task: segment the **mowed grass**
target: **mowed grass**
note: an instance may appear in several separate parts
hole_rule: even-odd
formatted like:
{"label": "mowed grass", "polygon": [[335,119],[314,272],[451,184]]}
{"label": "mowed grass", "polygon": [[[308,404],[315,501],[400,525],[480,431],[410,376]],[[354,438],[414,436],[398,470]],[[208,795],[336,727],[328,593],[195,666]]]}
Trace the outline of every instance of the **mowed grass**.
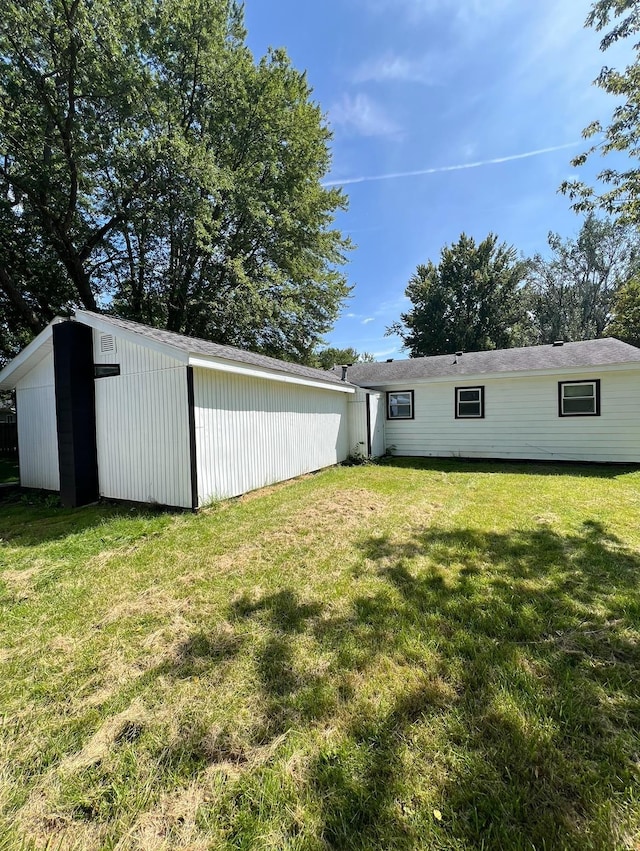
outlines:
{"label": "mowed grass", "polygon": [[105,506],[69,511],[21,498],[0,505],[0,847],[66,849],[626,849],[640,848],[640,471],[609,468],[568,468],[393,459],[382,465],[332,469],[191,515],[154,514]]}

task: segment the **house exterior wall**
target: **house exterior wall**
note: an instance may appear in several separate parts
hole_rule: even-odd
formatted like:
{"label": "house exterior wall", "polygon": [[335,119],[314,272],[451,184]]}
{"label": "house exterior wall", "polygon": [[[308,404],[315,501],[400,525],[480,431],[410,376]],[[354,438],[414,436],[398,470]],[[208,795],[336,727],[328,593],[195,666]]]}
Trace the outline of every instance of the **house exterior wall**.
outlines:
{"label": "house exterior wall", "polygon": [[[349,444],[349,454],[367,456],[370,442],[371,456],[378,457],[384,454],[385,450],[384,428],[385,406],[385,395],[373,391],[357,389],[355,394],[348,397],[347,409]],[[367,407],[369,412],[367,416]]]}
{"label": "house exterior wall", "polygon": [[126,340],[114,333],[115,351],[101,352],[101,332],[94,329],[94,363],[99,364],[120,364],[120,375],[95,379],[96,430],[99,484],[100,495],[109,498],[155,503],[186,508],[191,508],[191,485],[186,366],[177,360]]}
{"label": "house exterior wall", "polygon": [[[485,376],[477,379],[394,383],[377,387],[384,391],[414,390],[414,420],[386,420],[386,444],[395,455],[422,456],[531,459],[552,461],[561,460],[614,462],[640,462],[640,369],[604,370],[593,368],[583,372],[511,377]],[[558,381],[600,379],[601,395],[601,416],[558,416]],[[483,419],[456,419],[454,415],[455,388],[484,386],[485,414]]]}
{"label": "house exterior wall", "polygon": [[52,352],[48,352],[42,360],[16,384],[16,394],[20,472],[20,482],[22,486],[57,491],[60,486],[58,455],[54,369]]}
{"label": "house exterior wall", "polygon": [[347,394],[300,385],[283,383],[194,367],[195,424],[198,491],[198,504],[203,505],[212,500],[230,497],[337,463],[345,459],[349,451],[347,416]]}

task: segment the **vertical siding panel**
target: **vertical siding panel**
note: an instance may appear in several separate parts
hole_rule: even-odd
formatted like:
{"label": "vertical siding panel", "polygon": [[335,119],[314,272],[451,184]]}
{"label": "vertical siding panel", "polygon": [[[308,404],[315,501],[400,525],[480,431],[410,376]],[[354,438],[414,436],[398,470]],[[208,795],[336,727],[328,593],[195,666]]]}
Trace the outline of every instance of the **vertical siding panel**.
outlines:
{"label": "vertical siding panel", "polygon": [[348,433],[346,421],[347,394],[196,368],[194,372],[199,499],[200,505],[212,499],[232,496],[339,462],[348,455]]}
{"label": "vertical siding panel", "polygon": [[58,450],[53,355],[51,351],[16,385],[18,438],[20,466],[20,481],[23,486],[58,491],[60,486],[58,459]]}
{"label": "vertical siding panel", "polygon": [[120,363],[121,376],[96,380],[96,410],[99,478],[101,495],[105,497],[186,507],[191,507],[190,480],[190,459],[187,400],[186,367],[174,359],[116,337],[116,352],[100,353],[100,333],[94,330],[94,356],[97,363]]}

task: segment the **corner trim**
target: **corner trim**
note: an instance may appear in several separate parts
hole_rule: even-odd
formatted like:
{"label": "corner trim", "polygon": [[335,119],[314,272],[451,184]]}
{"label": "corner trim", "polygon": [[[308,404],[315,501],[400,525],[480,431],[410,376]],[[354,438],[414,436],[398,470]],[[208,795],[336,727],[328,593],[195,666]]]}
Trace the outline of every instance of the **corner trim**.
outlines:
{"label": "corner trim", "polygon": [[195,401],[194,388],[193,367],[187,365],[186,369],[187,391],[188,419],[189,436],[191,491],[191,507],[194,512],[198,509],[198,491],[197,468],[197,452],[195,418]]}

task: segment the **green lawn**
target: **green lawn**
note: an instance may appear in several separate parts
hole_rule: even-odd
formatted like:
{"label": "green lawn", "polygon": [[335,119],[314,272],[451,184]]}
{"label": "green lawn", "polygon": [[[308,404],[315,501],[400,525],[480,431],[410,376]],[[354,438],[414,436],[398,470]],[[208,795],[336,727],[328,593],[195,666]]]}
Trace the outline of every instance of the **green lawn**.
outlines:
{"label": "green lawn", "polygon": [[383,465],[333,469],[192,515],[151,514],[105,506],[67,512],[47,501],[20,497],[0,504],[0,847],[67,849],[523,849],[633,849],[640,845],[640,470],[395,460]]}
{"label": "green lawn", "polygon": [[0,484],[18,482],[19,478],[19,472],[18,463],[11,459],[0,457]]}

